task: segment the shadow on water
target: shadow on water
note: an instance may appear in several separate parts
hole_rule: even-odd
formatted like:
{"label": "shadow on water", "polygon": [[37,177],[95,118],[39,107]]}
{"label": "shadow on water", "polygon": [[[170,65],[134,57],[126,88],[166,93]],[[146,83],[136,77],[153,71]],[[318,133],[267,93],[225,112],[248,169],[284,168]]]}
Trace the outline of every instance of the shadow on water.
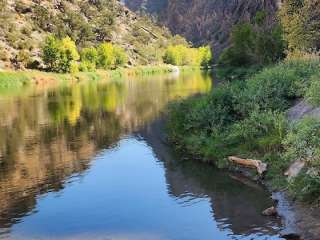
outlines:
{"label": "shadow on water", "polygon": [[276,218],[268,218],[261,215],[262,211],[273,204],[271,197],[264,187],[234,173],[227,173],[207,164],[186,160],[182,160],[168,145],[166,141],[166,137],[163,133],[165,119],[158,119],[136,134],[144,139],[152,148],[156,156],[164,165],[166,180],[168,188],[168,193],[175,198],[182,204],[187,206],[193,204],[195,199],[199,202],[199,199],[209,199],[210,204],[212,211],[212,217],[217,223],[220,230],[231,229],[230,235],[238,236],[263,235],[277,235],[281,227],[281,220]]}
{"label": "shadow on water", "polygon": [[260,212],[271,204],[268,194],[258,185],[245,185],[226,174],[205,165],[188,162],[181,163],[162,141],[163,137],[160,114],[168,103],[179,98],[206,92],[211,89],[212,82],[209,75],[198,72],[177,77],[171,75],[100,83],[95,82],[64,86],[54,89],[29,89],[28,94],[0,96],[0,239],[198,239],[194,234],[204,239],[211,239],[219,235],[223,239],[236,239],[233,237],[265,237],[260,239],[277,239],[277,232],[280,226],[278,220],[261,217]]}

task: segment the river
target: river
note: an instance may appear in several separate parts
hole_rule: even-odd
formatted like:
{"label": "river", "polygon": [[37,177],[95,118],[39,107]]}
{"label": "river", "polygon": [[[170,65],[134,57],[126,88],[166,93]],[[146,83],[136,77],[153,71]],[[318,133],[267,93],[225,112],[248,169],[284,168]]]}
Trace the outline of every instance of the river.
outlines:
{"label": "river", "polygon": [[280,220],[261,216],[261,212],[272,205],[270,194],[261,187],[235,175],[219,171],[210,166],[190,161],[183,161],[163,140],[163,124],[161,120],[162,113],[170,102],[193,95],[208,92],[212,87],[212,77],[208,74],[197,72],[178,75],[166,75],[123,79],[119,80],[83,82],[51,88],[31,87],[17,91],[0,91],[0,239],[17,240],[57,240],[93,240],[203,240],[210,239],[223,240],[242,239],[273,240],[280,239],[278,235],[281,228]]}

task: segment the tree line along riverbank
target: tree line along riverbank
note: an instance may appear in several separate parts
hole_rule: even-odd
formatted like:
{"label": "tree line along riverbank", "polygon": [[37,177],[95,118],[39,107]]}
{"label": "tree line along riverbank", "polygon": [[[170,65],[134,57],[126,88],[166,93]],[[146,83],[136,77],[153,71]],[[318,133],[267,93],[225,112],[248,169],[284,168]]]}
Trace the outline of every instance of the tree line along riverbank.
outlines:
{"label": "tree line along riverbank", "polygon": [[[312,17],[320,9],[314,6],[318,1],[288,1],[283,2],[278,14],[279,18],[272,26],[264,22],[265,17],[263,12],[257,14],[255,22],[242,23],[234,27],[230,38],[231,44],[222,54],[219,59],[218,74],[221,80],[220,85],[215,87],[211,93],[194,97],[172,104],[168,110],[168,117],[167,128],[169,139],[175,146],[177,150],[189,153],[192,158],[213,164],[219,167],[232,170],[240,168],[228,160],[231,155],[246,159],[257,159],[267,164],[267,172],[262,176],[256,175],[255,179],[262,179],[273,191],[285,190],[297,202],[305,204],[304,212],[311,216],[316,215],[314,219],[319,219],[316,211],[310,211],[310,207],[318,207],[320,200],[320,69],[319,45],[318,27],[319,20]],[[315,224],[305,219],[300,222],[304,224],[305,232],[314,232],[307,239],[316,239],[318,229]]]}

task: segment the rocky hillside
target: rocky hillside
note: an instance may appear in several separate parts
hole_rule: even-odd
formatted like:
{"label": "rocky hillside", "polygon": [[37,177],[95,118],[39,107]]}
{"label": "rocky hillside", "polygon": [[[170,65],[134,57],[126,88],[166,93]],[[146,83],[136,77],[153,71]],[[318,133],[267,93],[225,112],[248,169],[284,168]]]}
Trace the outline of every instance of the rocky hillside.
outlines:
{"label": "rocky hillside", "polygon": [[129,8],[134,11],[141,11],[153,14],[158,14],[166,9],[168,2],[168,0],[123,0],[122,2],[128,6],[128,8]]}
{"label": "rocky hillside", "polygon": [[114,0],[79,0],[75,1],[67,0],[50,0],[46,1],[34,0],[0,0],[0,68],[14,68],[33,67],[41,63],[40,56],[41,53],[40,48],[47,35],[54,34],[59,37],[70,36],[76,43],[79,48],[95,45],[101,42],[111,42],[119,45],[125,49],[128,53],[131,64],[142,64],[156,62],[159,60],[159,52],[170,40],[171,36],[169,31],[165,28],[157,26],[147,18],[138,16],[118,1]]}
{"label": "rocky hillside", "polygon": [[270,23],[273,21],[279,4],[282,0],[195,0],[160,0],[156,1],[148,0],[126,0],[127,6],[132,9],[135,10],[141,7],[146,8],[150,12],[154,12],[154,5],[159,6],[160,1],[162,8],[158,8],[158,12],[161,23],[168,27],[173,33],[182,35],[197,45],[201,45],[206,43],[210,43],[214,47],[214,51],[219,53],[224,48],[228,45],[229,35],[232,28],[235,24],[244,21],[250,21],[253,19],[257,12],[262,10],[266,12]]}

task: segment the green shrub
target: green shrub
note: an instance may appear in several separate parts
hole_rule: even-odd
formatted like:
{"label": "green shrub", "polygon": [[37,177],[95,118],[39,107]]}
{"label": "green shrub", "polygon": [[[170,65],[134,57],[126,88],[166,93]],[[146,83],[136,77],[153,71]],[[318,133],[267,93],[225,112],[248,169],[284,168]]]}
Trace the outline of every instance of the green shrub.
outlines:
{"label": "green shrub", "polygon": [[81,61],[79,65],[79,70],[83,72],[94,72],[96,69],[96,65],[97,64],[86,61]]}
{"label": "green shrub", "polygon": [[191,48],[187,46],[183,45],[170,45],[166,50],[163,59],[165,63],[174,65],[179,66],[183,66],[187,65],[192,66],[200,66],[207,67],[211,64],[212,58],[212,53],[210,47],[201,47],[197,49],[198,48]]}
{"label": "green shrub", "polygon": [[99,45],[97,50],[98,52],[98,65],[100,68],[109,69],[115,68],[122,65],[126,64],[128,60],[125,51],[121,48],[112,44],[113,43],[104,43],[100,45]]}
{"label": "green shrub", "polygon": [[312,118],[306,118],[301,121],[293,125],[289,131],[283,143],[285,150],[284,156],[288,159],[295,160],[303,160],[307,161],[310,166],[320,166],[320,120]]}
{"label": "green shrub", "polygon": [[[216,87],[211,93],[204,96],[184,100],[170,106],[167,126],[170,138],[181,149],[185,149],[190,153],[198,155],[205,160],[216,160],[220,166],[222,159],[231,154],[264,159],[272,164],[272,171],[270,175],[275,174],[282,175],[281,171],[287,167],[289,162],[288,158],[278,156],[285,145],[289,149],[287,145],[283,144],[286,137],[287,124],[284,112],[292,104],[294,99],[303,97],[307,88],[310,84],[310,79],[319,69],[319,61],[289,61],[272,67],[268,67],[245,81],[236,81]],[[313,129],[304,136],[313,135],[320,135],[317,130]],[[309,151],[306,145],[301,150]]]}
{"label": "green shrub", "polygon": [[71,65],[75,63],[74,62],[79,60],[81,58],[80,57],[75,44],[69,37],[67,37],[61,40],[57,39],[53,36],[49,36],[46,40],[45,44],[42,50],[43,54],[43,59],[44,63],[48,66],[49,70],[57,72],[70,72],[71,70]]}
{"label": "green shrub", "polygon": [[97,48],[92,47],[90,48],[86,48],[82,49],[81,54],[81,59],[80,70],[83,71],[87,71],[92,72],[90,71],[95,71],[97,62],[98,60],[98,53],[96,49]]}
{"label": "green shrub", "polygon": [[261,11],[256,14],[255,23],[242,23],[235,26],[232,30],[230,40],[231,46],[223,51],[219,58],[218,62],[220,65],[232,67],[236,68],[241,67],[245,67],[255,65],[264,65],[274,63],[284,58],[285,56],[284,51],[286,46],[282,36],[282,29],[279,24],[274,24],[270,27],[269,23],[266,19],[266,13]]}
{"label": "green shrub", "polygon": [[281,110],[285,110],[289,107],[292,100],[305,96],[306,91],[311,83],[310,79],[319,69],[319,61],[298,60],[296,61],[290,61],[279,64],[273,67],[269,67],[260,72],[247,81],[247,87],[245,95],[248,96],[246,105],[247,103],[248,110],[253,109],[256,104],[262,109]]}
{"label": "green shrub", "polygon": [[45,43],[42,49],[42,56],[44,63],[48,66],[49,70],[50,70],[54,71],[58,69],[58,59],[60,58],[59,41],[53,36],[51,35],[46,38]]}
{"label": "green shrub", "polygon": [[232,46],[223,51],[219,59],[219,64],[223,65],[239,67],[240,66],[245,66],[250,65],[254,63],[254,55],[255,33],[252,26],[249,24],[242,24],[235,26],[231,34],[231,40]]}
{"label": "green shrub", "polygon": [[51,30],[50,28],[49,30],[49,24],[53,19],[53,17],[45,7],[39,4],[35,4],[34,6],[33,13],[33,18],[36,25],[40,28],[46,31]]}
{"label": "green shrub", "polygon": [[242,80],[248,79],[258,72],[263,68],[260,66],[254,65],[256,66],[245,67],[241,67],[223,66],[219,66],[216,68],[216,72],[218,79],[219,79],[225,82],[225,81]]}
{"label": "green shrub", "polygon": [[304,171],[297,177],[292,181],[290,185],[290,189],[293,194],[298,197],[298,199],[319,204],[320,196],[320,177],[319,172],[315,171],[306,172]]}
{"label": "green shrub", "polygon": [[115,58],[113,54],[113,45],[110,43],[104,43],[98,46],[98,63],[99,67],[107,69],[109,69],[113,67],[115,63]]}
{"label": "green shrub", "polygon": [[23,66],[27,67],[32,61],[29,51],[25,50],[20,50],[22,51],[19,51],[17,56],[17,60],[23,64]]}
{"label": "green shrub", "polygon": [[70,64],[69,71],[73,76],[79,72],[79,68],[78,64],[74,61],[73,60]]}
{"label": "green shrub", "polygon": [[268,111],[262,111],[262,112],[255,110],[246,118],[232,125],[229,130],[228,141],[233,144],[239,145],[248,152],[255,152],[262,156],[267,153],[273,152],[279,150],[286,130],[286,122],[284,114],[276,112]]}
{"label": "green shrub", "polygon": [[200,57],[200,65],[206,68],[210,67],[212,63],[213,54],[212,53],[210,46],[203,46],[205,47],[201,47],[198,49]]}
{"label": "green shrub", "polygon": [[285,38],[288,43],[289,49],[291,51],[300,50],[304,51],[307,50],[307,51],[320,48],[319,39],[320,41],[319,27],[320,21],[319,17],[320,13],[319,2],[317,1],[295,0],[284,0],[280,9],[280,14],[279,14],[281,21],[285,34]]}
{"label": "green shrub", "polygon": [[314,75],[311,80],[311,83],[306,93],[306,97],[308,102],[314,106],[316,107],[320,106],[320,74],[316,74],[318,75]]}
{"label": "green shrub", "polygon": [[114,46],[114,54],[113,52],[115,59],[115,63],[116,67],[120,66],[124,66],[128,61],[128,58],[124,50],[121,48],[117,46]]}

